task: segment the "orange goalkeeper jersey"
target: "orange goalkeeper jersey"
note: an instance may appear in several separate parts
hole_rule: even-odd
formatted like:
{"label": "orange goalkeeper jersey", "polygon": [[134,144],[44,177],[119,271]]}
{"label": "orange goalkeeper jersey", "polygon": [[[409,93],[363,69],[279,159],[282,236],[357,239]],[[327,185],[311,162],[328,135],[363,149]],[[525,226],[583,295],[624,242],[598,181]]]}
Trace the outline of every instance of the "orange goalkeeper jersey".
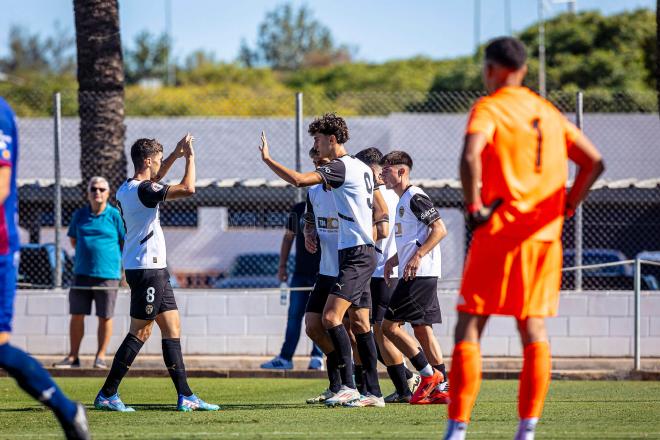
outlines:
{"label": "orange goalkeeper jersey", "polygon": [[476,102],[471,111],[466,134],[483,133],[487,139],[487,144],[481,155],[482,167],[482,181],[481,196],[484,204],[489,204],[501,197],[503,202],[486,225],[482,226],[476,233],[516,238],[525,238],[544,241],[560,239],[565,205],[565,186],[568,175],[568,152],[579,135],[579,129],[565,118],[555,106],[525,87],[504,87]]}

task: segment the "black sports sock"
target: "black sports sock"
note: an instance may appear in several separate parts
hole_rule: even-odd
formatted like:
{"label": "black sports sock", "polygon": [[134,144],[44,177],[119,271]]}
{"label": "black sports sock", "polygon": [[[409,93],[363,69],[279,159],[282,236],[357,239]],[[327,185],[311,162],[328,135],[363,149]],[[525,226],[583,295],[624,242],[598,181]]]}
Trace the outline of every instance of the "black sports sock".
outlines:
{"label": "black sports sock", "polygon": [[389,366],[388,365],[387,370],[388,374],[396,389],[397,394],[400,396],[408,396],[412,395],[412,393],[408,386],[406,375],[406,369],[402,362],[401,364]]}
{"label": "black sports sock", "polygon": [[350,388],[356,389],[353,376],[353,367],[350,338],[343,324],[341,324],[327,330],[334,346],[338,361],[338,366],[341,376],[342,384]]}
{"label": "black sports sock", "polygon": [[179,338],[166,339],[162,338],[162,346],[163,358],[167,369],[174,384],[178,394],[188,397],[193,394],[188,385],[184,362]]}
{"label": "black sports sock", "polygon": [[406,379],[407,380],[411,379],[413,376],[413,372],[409,370],[409,369],[404,366],[405,373]]}
{"label": "black sports sock", "polygon": [[377,351],[374,336],[372,331],[367,332],[355,335],[357,348],[362,362],[364,379],[366,383],[366,388],[367,392],[376,397],[382,397],[381,391],[378,378],[377,365]]}
{"label": "black sports sock", "polygon": [[341,377],[338,365],[339,363],[336,352],[332,351],[326,355],[327,359],[326,365],[327,369],[327,373],[329,381],[329,388],[333,393],[337,393],[341,387]]}
{"label": "black sports sock", "polygon": [[448,379],[446,371],[446,367],[444,363],[436,365],[433,365],[433,368],[441,372],[443,376],[443,382],[447,380]]}
{"label": "black sports sock", "polygon": [[420,371],[428,365],[429,365],[429,363],[422,349],[420,347],[420,351],[416,355],[409,359],[414,367],[417,371]]}
{"label": "black sports sock", "polygon": [[367,391],[367,386],[362,365],[354,364],[353,366],[356,389],[361,393],[359,394],[365,395]]}
{"label": "black sports sock", "polygon": [[125,338],[117,350],[109,373],[101,390],[105,397],[110,397],[117,393],[118,387],[121,381],[128,371],[134,360],[142,347],[144,343],[134,335],[129,333]]}

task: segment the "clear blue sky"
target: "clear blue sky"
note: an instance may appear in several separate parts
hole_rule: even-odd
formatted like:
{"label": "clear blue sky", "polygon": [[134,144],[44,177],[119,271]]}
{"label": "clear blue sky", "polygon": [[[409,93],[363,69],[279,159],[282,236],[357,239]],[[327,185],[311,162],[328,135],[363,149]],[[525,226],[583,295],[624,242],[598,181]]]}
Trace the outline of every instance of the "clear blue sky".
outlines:
{"label": "clear blue sky", "polygon": [[[357,59],[376,62],[419,55],[441,58],[470,54],[475,46],[474,0],[353,0],[311,1],[293,0],[294,5],[306,4],[314,11],[315,17],[330,28],[337,42],[358,46]],[[175,56],[180,60],[195,49],[202,49],[214,52],[219,60],[229,61],[235,59],[242,37],[252,46],[256,40],[257,27],[266,13],[284,0],[170,0],[172,7],[172,32]],[[52,34],[56,21],[73,35],[74,25],[72,0],[0,0],[5,6],[0,18],[0,57],[7,54],[8,30],[11,23],[26,27],[31,33]],[[124,46],[130,46],[136,34],[145,29],[157,34],[165,30],[165,0],[119,0],[121,33]],[[481,42],[505,33],[504,0],[481,0]],[[641,7],[655,9],[655,0],[578,0],[578,11],[596,9],[607,15]],[[514,33],[537,21],[537,2],[533,0],[511,0],[511,23]],[[553,0],[546,0],[548,17],[566,10],[566,4],[551,4]]]}

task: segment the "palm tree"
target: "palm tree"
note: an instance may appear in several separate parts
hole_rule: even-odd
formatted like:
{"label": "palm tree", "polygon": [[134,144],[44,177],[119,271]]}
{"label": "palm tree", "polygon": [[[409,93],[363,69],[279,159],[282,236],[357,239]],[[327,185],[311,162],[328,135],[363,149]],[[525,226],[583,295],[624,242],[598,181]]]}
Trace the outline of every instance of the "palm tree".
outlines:
{"label": "palm tree", "polygon": [[78,95],[80,124],[79,134],[81,147],[80,163],[83,185],[94,175],[105,176],[111,185],[111,191],[115,191],[126,176],[126,156],[124,150],[125,131],[124,118],[124,72],[119,24],[118,0],[73,0],[76,30]]}

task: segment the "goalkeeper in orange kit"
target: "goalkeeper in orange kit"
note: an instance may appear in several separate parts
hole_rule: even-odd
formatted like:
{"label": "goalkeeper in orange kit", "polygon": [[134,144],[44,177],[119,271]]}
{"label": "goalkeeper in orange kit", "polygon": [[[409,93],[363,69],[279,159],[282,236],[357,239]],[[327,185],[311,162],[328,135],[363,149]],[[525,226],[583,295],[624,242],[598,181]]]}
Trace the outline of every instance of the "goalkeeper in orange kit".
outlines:
{"label": "goalkeeper in orange kit", "polygon": [[[524,359],[520,382],[518,411],[520,419],[516,440],[534,439],[535,426],[541,414],[550,379],[550,352],[544,319],[557,314],[562,262],[561,232],[565,215],[569,218],[604,168],[600,154],[589,140],[549,102],[522,85],[527,70],[525,46],[517,39],[506,37],[491,41],[485,51],[483,75],[488,95],[475,103],[468,122],[460,167],[468,224],[475,232],[466,261],[457,309],[459,313],[450,376],[449,420],[445,440],[461,440],[465,438],[471,411],[478,393],[481,379],[480,337],[490,314],[515,317],[523,346]],[[566,193],[569,159],[577,164],[578,172],[572,188]]]}

